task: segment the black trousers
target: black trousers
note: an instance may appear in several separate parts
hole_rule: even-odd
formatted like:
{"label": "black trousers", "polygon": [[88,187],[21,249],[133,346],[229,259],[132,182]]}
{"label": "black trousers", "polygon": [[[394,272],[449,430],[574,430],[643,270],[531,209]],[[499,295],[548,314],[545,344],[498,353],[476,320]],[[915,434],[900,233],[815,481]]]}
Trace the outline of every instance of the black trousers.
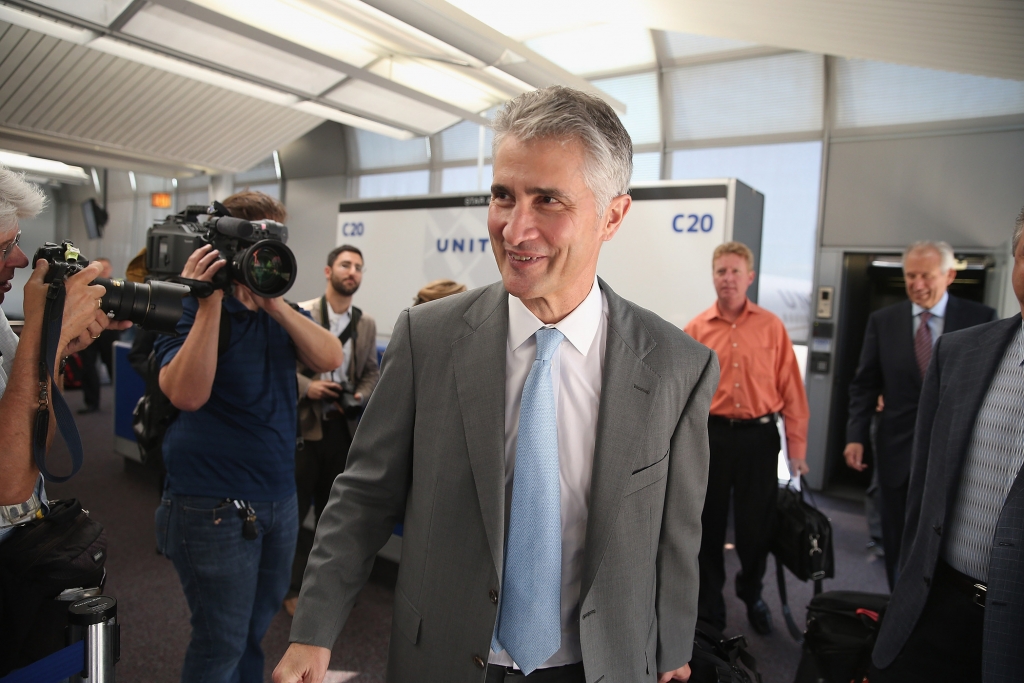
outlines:
{"label": "black trousers", "polygon": [[727,533],[730,493],[733,501],[735,544],[741,567],[736,577],[736,594],[749,605],[761,598],[762,585],[774,522],[778,484],[778,460],[781,440],[775,421],[763,425],[730,427],[715,421],[709,421],[710,462],[707,494],[702,514],[703,533],[699,555],[699,578],[698,617],[723,630],[726,625],[726,608],[722,592],[725,584],[725,564],[723,548]]}
{"label": "black trousers", "polygon": [[883,484],[879,484],[879,493],[881,506],[882,537],[885,556],[886,571],[890,591],[894,588],[897,576],[900,549],[902,541],[906,511],[906,507],[908,492],[908,481],[901,486],[890,487]]}
{"label": "black trousers", "polygon": [[103,330],[98,339],[80,352],[80,356],[83,364],[82,386],[84,403],[87,407],[98,408],[100,403],[100,379],[98,371],[97,360],[101,360],[106,367],[109,375],[113,380],[112,351],[112,343],[119,338],[119,331]]}
{"label": "black trousers", "polygon": [[305,441],[302,449],[296,452],[296,469],[295,473],[298,501],[298,511],[300,527],[293,564],[291,590],[296,592],[300,591],[302,579],[314,540],[314,532],[301,526],[312,504],[317,521],[328,501],[335,479],[344,470],[351,441],[348,423],[346,419],[322,420],[323,439],[319,441]]}
{"label": "black trousers", "polygon": [[914,629],[900,653],[889,667],[879,670],[873,666],[869,676],[871,683],[905,683],[947,681],[962,683],[982,682],[982,661],[984,608],[974,603],[973,597],[958,587],[951,577],[952,569],[940,560],[932,584],[927,601]]}

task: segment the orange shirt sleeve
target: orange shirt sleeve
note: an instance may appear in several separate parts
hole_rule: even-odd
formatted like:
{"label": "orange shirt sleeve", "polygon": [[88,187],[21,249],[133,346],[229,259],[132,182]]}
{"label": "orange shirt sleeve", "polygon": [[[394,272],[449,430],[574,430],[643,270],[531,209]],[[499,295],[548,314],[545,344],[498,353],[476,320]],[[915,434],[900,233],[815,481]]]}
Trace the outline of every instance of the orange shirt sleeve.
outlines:
{"label": "orange shirt sleeve", "polygon": [[806,458],[807,436],[809,420],[809,408],[804,385],[794,350],[785,328],[780,322],[778,329],[779,338],[778,347],[778,366],[776,376],[778,394],[782,399],[783,404],[781,412],[785,420],[788,452],[790,459],[802,459]]}

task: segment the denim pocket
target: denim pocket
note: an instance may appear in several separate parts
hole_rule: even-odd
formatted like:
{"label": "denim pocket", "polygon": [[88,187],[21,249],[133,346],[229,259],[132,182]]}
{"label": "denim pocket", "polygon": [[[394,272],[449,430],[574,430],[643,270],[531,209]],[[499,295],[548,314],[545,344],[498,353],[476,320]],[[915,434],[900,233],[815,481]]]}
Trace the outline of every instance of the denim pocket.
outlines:
{"label": "denim pocket", "polygon": [[167,556],[167,543],[172,501],[168,498],[162,498],[160,504],[155,512],[155,523],[156,549],[159,554]]}

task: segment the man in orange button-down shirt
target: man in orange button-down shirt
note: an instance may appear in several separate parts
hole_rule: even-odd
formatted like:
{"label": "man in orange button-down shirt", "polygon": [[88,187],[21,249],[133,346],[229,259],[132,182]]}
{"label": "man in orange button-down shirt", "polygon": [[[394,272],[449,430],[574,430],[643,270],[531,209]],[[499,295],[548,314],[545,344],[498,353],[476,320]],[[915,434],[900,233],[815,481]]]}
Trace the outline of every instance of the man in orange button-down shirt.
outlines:
{"label": "man in orange button-down shirt", "polygon": [[722,591],[726,580],[723,550],[726,535],[730,490],[733,494],[736,548],[742,568],[736,577],[736,594],[746,603],[749,622],[759,634],[771,633],[771,614],[761,595],[777,495],[777,464],[781,443],[776,419],[784,417],[790,466],[794,474],[807,473],[805,457],[809,410],[802,379],[790,339],[780,318],[748,300],[746,293],[755,276],[752,251],[740,242],[728,242],[717,247],[713,255],[713,278],[718,300],[691,321],[684,330],[717,353],[722,375],[710,409],[709,432],[711,454],[708,487],[702,518],[703,532],[699,559],[700,581],[697,616],[724,630],[726,622],[726,611]]}

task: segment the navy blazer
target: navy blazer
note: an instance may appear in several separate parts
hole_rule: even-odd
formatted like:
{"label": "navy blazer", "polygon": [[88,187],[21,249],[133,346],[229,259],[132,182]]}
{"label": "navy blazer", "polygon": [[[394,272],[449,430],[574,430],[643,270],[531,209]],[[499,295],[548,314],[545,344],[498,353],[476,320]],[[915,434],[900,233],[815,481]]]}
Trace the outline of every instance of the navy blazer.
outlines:
{"label": "navy blazer", "polygon": [[[882,669],[892,663],[910,636],[925,605],[956,495],[977,416],[1007,347],[1021,325],[1021,315],[942,336],[938,342],[924,383],[913,448],[913,464],[908,493],[906,524],[900,556],[900,575],[882,624],[873,655],[874,664]],[[1001,510],[992,544],[984,620],[983,657],[983,680],[987,683],[1019,681],[1024,669],[1024,478],[1019,471]]]}
{"label": "navy blazer", "polygon": [[[847,442],[869,443],[870,424],[880,394],[884,396],[885,407],[880,416],[877,435],[876,465],[881,485],[893,488],[904,485],[909,478],[912,443],[922,381],[915,354],[911,301],[907,300],[875,311],[869,318],[857,372],[849,387],[849,416],[847,426]],[[978,303],[950,295],[947,305],[943,330],[944,334],[986,323],[996,319],[995,309]]]}

